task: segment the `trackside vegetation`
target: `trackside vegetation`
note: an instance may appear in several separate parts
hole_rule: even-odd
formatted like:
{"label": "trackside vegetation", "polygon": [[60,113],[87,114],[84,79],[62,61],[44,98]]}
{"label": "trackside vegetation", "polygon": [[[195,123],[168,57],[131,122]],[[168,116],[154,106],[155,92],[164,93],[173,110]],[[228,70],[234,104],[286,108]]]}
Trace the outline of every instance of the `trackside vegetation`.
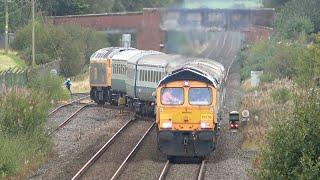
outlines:
{"label": "trackside vegetation", "polygon": [[31,77],[39,77],[37,78],[33,78],[29,84],[29,88],[20,92],[10,91],[8,94],[0,96],[0,179],[5,178],[14,177],[18,179],[24,179],[26,175],[39,166],[48,156],[50,154],[52,145],[51,140],[45,133],[45,122],[49,109],[53,104],[56,101],[67,98],[67,92],[63,89],[61,85],[63,82],[61,78],[48,75],[41,77],[36,73]]}
{"label": "trackside vegetation", "polygon": [[261,70],[265,72],[262,78],[263,83],[259,88],[247,90],[247,94],[242,101],[242,108],[251,110],[251,121],[243,130],[247,145],[254,142],[259,151],[253,163],[255,168],[251,173],[253,179],[318,179],[320,175],[320,90],[320,49],[319,18],[320,12],[317,7],[319,7],[319,1],[315,0],[289,0],[281,1],[265,0],[264,4],[276,8],[277,14],[272,35],[269,40],[260,42],[255,42],[244,49],[240,54],[239,59],[242,67],[241,72],[241,76],[243,81],[249,78],[251,70]]}
{"label": "trackside vegetation", "polygon": [[[36,64],[43,64],[57,60],[61,60],[61,71],[64,76],[73,76],[81,72],[85,64],[87,64],[92,53],[98,49],[108,46],[106,34],[94,31],[95,30],[79,27],[81,26],[72,25],[56,26],[42,23],[40,20],[36,24],[36,32],[37,36],[36,41]],[[16,31],[16,36],[12,46],[12,48],[19,52],[20,56],[25,60],[28,65],[31,65],[32,61],[32,50],[30,45],[32,40],[30,34],[32,30],[31,24],[29,24]]]}

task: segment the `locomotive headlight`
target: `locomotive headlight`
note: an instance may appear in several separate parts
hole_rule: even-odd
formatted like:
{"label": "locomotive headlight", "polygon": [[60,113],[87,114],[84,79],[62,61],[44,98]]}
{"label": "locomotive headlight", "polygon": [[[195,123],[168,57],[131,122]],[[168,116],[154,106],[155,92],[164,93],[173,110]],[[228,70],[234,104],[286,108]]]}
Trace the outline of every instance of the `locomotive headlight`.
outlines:
{"label": "locomotive headlight", "polygon": [[171,129],[172,127],[172,121],[166,121],[162,123],[161,126],[162,128],[167,129]]}
{"label": "locomotive headlight", "polygon": [[200,123],[200,127],[203,129],[211,128],[210,125],[210,123],[208,122],[203,121]]}

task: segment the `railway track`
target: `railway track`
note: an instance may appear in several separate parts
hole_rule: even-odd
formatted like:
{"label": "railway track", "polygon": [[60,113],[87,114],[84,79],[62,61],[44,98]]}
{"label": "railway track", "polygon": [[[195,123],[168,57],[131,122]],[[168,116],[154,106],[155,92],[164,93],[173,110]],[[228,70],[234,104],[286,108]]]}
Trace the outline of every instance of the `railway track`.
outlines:
{"label": "railway track", "polygon": [[86,96],[78,98],[67,103],[59,106],[57,107],[48,114],[48,116],[52,115],[58,111],[58,110],[62,109],[62,108],[73,104],[77,102],[81,102],[79,101],[86,99],[90,97],[90,95],[84,94]]}
{"label": "railway track", "polygon": [[61,123],[48,134],[49,135],[51,135],[56,132],[60,129],[62,128],[69,123],[72,119],[74,117],[80,112],[84,109],[93,105],[94,104],[91,103],[87,104],[83,106],[82,106],[79,108],[68,117]]}
{"label": "railway track", "polygon": [[[141,145],[143,141],[154,127],[155,123],[139,121],[130,120],[117,131],[90,159],[72,178],[72,180],[83,179],[90,179],[90,177],[94,177],[100,179],[117,179],[121,174],[125,167],[129,161],[135,154]],[[133,136],[139,136],[135,138]],[[141,129],[142,125],[144,127]],[[114,160],[111,158],[115,158]]]}
{"label": "railway track", "polygon": [[[180,176],[182,174],[178,172],[181,170],[185,170],[186,168],[190,174],[190,172],[192,172],[196,171],[197,173],[196,179],[199,180],[203,180],[205,171],[205,165],[206,161],[204,160],[200,161],[202,162],[198,164],[172,164],[168,159],[158,179],[159,180],[166,180],[170,172],[170,169],[173,165],[175,170],[173,170],[174,174],[173,176],[176,175]],[[191,174],[188,178],[192,177],[194,175]],[[186,166],[190,166],[187,168],[186,167]],[[168,179],[172,179],[170,178],[168,178]]]}

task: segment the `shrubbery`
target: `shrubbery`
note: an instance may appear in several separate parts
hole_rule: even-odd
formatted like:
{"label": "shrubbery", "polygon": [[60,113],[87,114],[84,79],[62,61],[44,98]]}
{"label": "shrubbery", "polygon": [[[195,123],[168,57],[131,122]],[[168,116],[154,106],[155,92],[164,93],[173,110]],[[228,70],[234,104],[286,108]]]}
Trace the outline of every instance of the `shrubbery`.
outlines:
{"label": "shrubbery", "polygon": [[274,120],[270,131],[267,136],[264,147],[259,157],[261,163],[259,169],[254,173],[255,179],[317,179],[320,175],[320,128],[320,93],[319,89],[313,89],[308,91],[303,95],[296,95],[294,109],[292,112],[286,112],[282,111],[273,116]]}
{"label": "shrubbery", "polygon": [[[261,97],[254,97],[251,105],[254,111],[257,106],[265,121],[267,134],[265,138],[260,138],[261,150],[255,162],[257,168],[253,171],[253,179],[319,179],[320,173],[320,100],[320,91],[317,85],[317,80],[320,76],[320,34],[317,35],[311,34],[320,30],[319,12],[320,1],[316,0],[288,0],[276,2],[272,0],[268,2],[284,4],[278,10],[273,34],[268,42],[258,42],[252,45],[245,51],[239,57],[242,67],[241,74],[243,79],[248,78],[251,70],[263,70],[264,74],[261,80],[270,82],[275,79],[283,79],[287,82],[293,82],[295,89],[277,88],[264,84],[264,90],[276,89],[266,96],[262,93]],[[260,102],[263,100],[269,100],[265,102]]]}
{"label": "shrubbery", "polygon": [[48,111],[51,106],[51,101],[57,101],[67,97],[67,92],[61,87],[63,83],[62,79],[55,77],[51,77],[50,75],[40,76],[36,73],[32,75],[32,76],[28,91],[24,93],[19,93],[11,92],[5,96],[0,96],[0,178],[13,175],[24,168],[28,167],[28,168],[36,166],[46,157],[46,155],[50,150],[51,145],[50,138],[46,136],[44,127]]}
{"label": "shrubbery", "polygon": [[272,40],[265,42],[257,42],[249,47],[246,51],[244,51],[238,56],[242,67],[241,70],[241,75],[242,81],[250,77],[250,71],[257,71],[261,70],[264,71],[263,81],[269,82],[277,78],[281,79],[283,78],[287,78],[295,80],[300,85],[304,87],[312,85],[315,82],[312,82],[317,75],[320,71],[320,34],[315,37],[316,39],[313,44],[307,45],[304,34],[300,36],[300,40],[294,43],[286,42],[276,42]]}
{"label": "shrubbery", "polygon": [[[98,49],[108,46],[106,34],[97,32],[89,29],[74,25],[54,26],[49,24],[45,24],[38,22],[36,24],[36,64],[44,64],[56,60],[62,60],[61,67],[63,75],[68,76],[72,76],[80,73],[85,63],[89,63],[89,58],[92,53]],[[16,32],[16,36],[12,46],[15,50],[19,51],[23,58],[30,66],[32,57],[31,40],[31,36],[30,36],[32,28],[31,23]]]}

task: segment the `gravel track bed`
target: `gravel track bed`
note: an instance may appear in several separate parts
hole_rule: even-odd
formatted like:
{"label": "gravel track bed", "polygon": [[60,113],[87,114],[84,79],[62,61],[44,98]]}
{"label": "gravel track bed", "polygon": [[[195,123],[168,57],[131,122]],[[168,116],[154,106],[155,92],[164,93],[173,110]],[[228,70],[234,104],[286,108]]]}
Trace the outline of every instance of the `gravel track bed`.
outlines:
{"label": "gravel track bed", "polygon": [[199,170],[200,166],[200,164],[171,164],[170,168],[167,175],[166,179],[171,180],[171,179],[180,180],[197,180]]}
{"label": "gravel track bed", "polygon": [[[89,107],[80,112],[71,122],[54,134],[53,138],[54,144],[54,151],[52,155],[53,157],[33,174],[27,179],[71,179],[76,173],[116,132],[128,121],[133,117],[133,114],[128,112],[120,115],[118,111],[96,106],[97,107]],[[63,112],[56,112],[59,113],[68,112],[69,108],[68,106],[62,109]]]}
{"label": "gravel track bed", "polygon": [[153,129],[143,142],[141,147],[135,155],[129,162],[119,178],[119,179],[124,180],[130,179],[131,180],[152,179],[156,179],[160,176],[162,169],[164,166],[166,162],[166,156],[160,152],[157,148],[157,143],[156,145],[157,140],[156,131],[157,130]]}
{"label": "gravel track bed", "polygon": [[85,105],[77,104],[73,104],[64,107],[60,109],[51,115],[47,118],[46,129],[51,131],[53,129],[57,127],[62,123],[71,115],[75,112],[81,107]]}
{"label": "gravel track bed", "polygon": [[118,137],[114,142],[106,151],[97,161],[94,165],[89,168],[87,172],[83,175],[81,179],[110,179],[124,160],[140,139],[142,136],[150,126],[153,122],[139,121],[135,121],[128,126]]}
{"label": "gravel track bed", "polygon": [[[254,156],[254,152],[246,152],[241,149],[241,145],[243,140],[243,136],[240,131],[234,133],[228,130],[228,113],[235,110],[239,111],[239,105],[241,98],[243,94],[240,89],[240,66],[238,62],[234,62],[230,70],[229,76],[227,81],[226,98],[223,117],[224,119],[221,123],[222,129],[219,137],[217,143],[217,148],[208,159],[206,166],[205,179],[250,179],[247,175],[248,170],[251,169],[251,161]],[[239,44],[235,44],[235,42],[231,42],[230,48],[232,48],[225,52],[234,52],[232,53],[228,53],[223,64],[229,64],[236,52],[232,49],[239,48]]]}

